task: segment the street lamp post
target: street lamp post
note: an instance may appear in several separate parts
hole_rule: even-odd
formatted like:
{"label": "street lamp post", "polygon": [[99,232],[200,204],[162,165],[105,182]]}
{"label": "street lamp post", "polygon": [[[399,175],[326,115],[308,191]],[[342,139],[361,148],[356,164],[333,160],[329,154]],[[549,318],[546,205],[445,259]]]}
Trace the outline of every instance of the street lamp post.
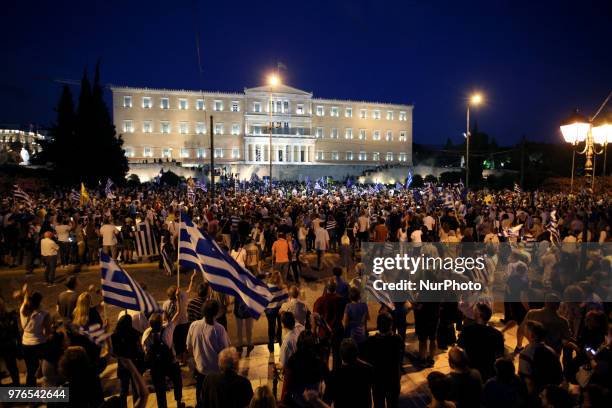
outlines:
{"label": "street lamp post", "polygon": [[[606,122],[594,122],[595,117],[588,119],[576,110],[571,116],[564,121],[560,127],[564,140],[572,145],[572,163],[570,192],[573,192],[575,164],[575,154],[585,155],[585,168],[586,176],[591,178],[591,188],[594,189],[595,173],[595,164],[597,155],[604,154],[604,168],[603,173],[605,176],[606,156],[607,144],[612,142],[612,126]],[[578,144],[584,142],[584,148],[580,151],[576,150]],[[599,144],[602,149],[597,149]]]}
{"label": "street lamp post", "polygon": [[469,158],[470,132],[470,105],[477,106],[482,102],[482,95],[477,93],[472,95],[469,100],[467,105],[466,116],[466,158],[465,162],[466,170],[466,182],[465,184],[466,190],[469,186]]}
{"label": "street lamp post", "polygon": [[272,143],[273,121],[273,90],[280,82],[279,75],[273,74],[269,76],[268,81],[270,91],[269,94],[269,147],[268,151],[269,155],[269,192],[271,196],[273,191],[272,182]]}

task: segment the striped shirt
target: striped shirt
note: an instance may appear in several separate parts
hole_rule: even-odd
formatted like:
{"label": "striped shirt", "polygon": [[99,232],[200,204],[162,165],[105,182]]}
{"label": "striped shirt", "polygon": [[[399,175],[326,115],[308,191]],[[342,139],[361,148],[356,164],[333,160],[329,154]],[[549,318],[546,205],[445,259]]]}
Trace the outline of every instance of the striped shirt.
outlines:
{"label": "striped shirt", "polygon": [[190,300],[187,307],[188,321],[191,322],[202,319],[203,317],[203,312],[202,308],[206,299],[198,296]]}

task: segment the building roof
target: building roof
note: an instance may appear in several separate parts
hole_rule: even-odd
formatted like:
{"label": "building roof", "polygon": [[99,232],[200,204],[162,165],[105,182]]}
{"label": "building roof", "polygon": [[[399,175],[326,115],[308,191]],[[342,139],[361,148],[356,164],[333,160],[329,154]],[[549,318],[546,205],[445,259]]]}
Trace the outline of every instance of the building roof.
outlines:
{"label": "building roof", "polygon": [[272,87],[271,85],[266,85],[257,87],[249,88],[245,88],[244,91],[246,93],[255,93],[260,92],[271,93],[269,92],[278,93],[284,93],[295,94],[299,95],[312,96],[312,92],[308,92],[283,84]]}

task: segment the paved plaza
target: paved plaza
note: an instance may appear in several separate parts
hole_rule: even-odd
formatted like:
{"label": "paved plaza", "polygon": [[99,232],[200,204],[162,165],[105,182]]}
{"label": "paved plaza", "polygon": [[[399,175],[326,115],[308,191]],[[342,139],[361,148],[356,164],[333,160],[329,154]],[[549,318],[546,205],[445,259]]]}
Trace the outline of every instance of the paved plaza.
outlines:
{"label": "paved plaza", "polygon": [[[266,345],[267,339],[267,323],[265,317],[254,322],[253,340],[256,345],[255,349],[247,356],[244,350],[240,363],[240,373],[250,379],[254,388],[267,383],[272,389],[274,376],[273,366],[278,363],[280,351],[278,343],[273,354],[269,353]],[[449,370],[446,352],[440,351],[436,354],[434,367],[424,368],[414,366],[407,357],[404,362],[404,374],[401,383],[401,407],[423,407],[430,401],[425,379],[430,371],[437,370],[447,373]],[[44,306],[46,310],[54,310],[57,297],[64,289],[63,282],[69,274],[74,273],[72,269],[57,269],[57,284],[52,287],[47,287],[43,280],[41,268],[37,268],[34,275],[26,276],[22,270],[12,269],[0,269],[0,289],[5,296],[20,288],[24,282],[28,282],[34,290],[44,293]],[[146,283],[148,289],[159,302],[165,300],[165,290],[168,286],[176,283],[176,277],[166,276],[156,263],[143,263],[125,266],[128,273],[140,282]],[[301,297],[311,309],[315,300],[322,292],[325,278],[331,276],[331,268],[339,262],[337,254],[327,254],[324,260],[324,267],[315,272],[306,266],[303,272],[309,277],[301,285]],[[99,266],[85,266],[78,272],[80,291],[86,290],[91,284],[99,288],[100,278]],[[112,360],[101,376],[106,396],[119,392],[119,382],[116,376],[116,362]],[[195,406],[195,384],[190,366],[182,367],[184,401],[189,406]],[[409,324],[406,342],[407,354],[416,353],[418,345],[412,323],[413,317],[411,312],[408,317]],[[120,310],[113,306],[107,306],[105,314],[113,328]],[[228,331],[232,342],[236,343],[236,328],[233,314],[228,312]],[[516,343],[515,328],[505,334],[506,348],[511,351]],[[150,393],[148,407],[156,407],[155,393]],[[378,305],[370,302],[370,316],[376,316]],[[181,287],[186,288],[189,282],[189,276],[181,275]],[[502,314],[496,313],[492,320],[497,326]],[[168,391],[167,398],[169,405],[173,403],[172,391]],[[306,258],[307,263],[315,263],[314,256],[309,254]],[[375,319],[370,318],[369,330],[374,330]],[[22,381],[25,381],[25,367],[21,364]],[[282,387],[282,378],[277,387],[279,394]],[[17,307],[16,301],[11,300],[10,307]],[[201,282],[201,277],[197,276],[194,285]],[[147,373],[145,377],[150,383],[150,378]],[[502,308],[499,304],[496,311]],[[9,382],[6,377],[3,382]]]}

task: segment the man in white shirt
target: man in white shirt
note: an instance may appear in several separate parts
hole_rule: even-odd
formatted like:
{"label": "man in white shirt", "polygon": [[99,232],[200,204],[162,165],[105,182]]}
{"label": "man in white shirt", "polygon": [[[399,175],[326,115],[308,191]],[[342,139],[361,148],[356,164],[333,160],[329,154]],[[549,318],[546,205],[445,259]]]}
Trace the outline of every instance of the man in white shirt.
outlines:
{"label": "man in white shirt", "polygon": [[434,230],[435,224],[435,219],[430,215],[432,214],[428,212],[426,216],[423,219],[423,223],[427,228],[430,232]]}
{"label": "man in white shirt", "polygon": [[367,242],[369,233],[370,225],[370,220],[365,211],[361,210],[358,220],[357,219],[358,227],[359,249],[361,249],[361,242]]}
{"label": "man in white shirt", "polygon": [[299,336],[305,329],[303,325],[296,322],[293,313],[289,312],[283,312],[281,315],[281,323],[286,333],[284,334],[280,352],[280,357],[279,362],[281,367],[284,369],[288,362],[290,357],[294,354],[297,349],[297,343]]}
{"label": "man in white shirt", "polygon": [[102,237],[103,252],[115,259],[117,255],[117,237],[118,231],[115,225],[111,224],[110,220],[107,217],[104,222],[100,229],[100,234]]}
{"label": "man in white shirt", "polygon": [[207,300],[203,307],[204,318],[193,322],[189,328],[186,341],[188,352],[192,355],[195,366],[197,406],[201,406],[201,398],[202,386],[205,376],[219,371],[218,360],[219,353],[230,345],[230,340],[224,327],[214,320],[219,310],[219,304],[214,300]]}
{"label": "man in white shirt", "polygon": [[41,241],[41,256],[46,267],[45,272],[45,280],[49,286],[53,285],[55,277],[55,271],[57,262],[57,258],[59,249],[59,245],[52,239],[53,233],[49,231],[44,233],[44,237]]}
{"label": "man in white shirt", "polygon": [[71,248],[70,233],[73,228],[70,221],[67,220],[62,217],[60,217],[57,224],[54,227],[57,238],[60,248],[60,259],[62,267],[67,267],[70,262]]}
{"label": "man in white shirt", "polygon": [[317,270],[320,270],[322,258],[324,253],[328,248],[330,239],[329,234],[326,228],[320,227],[315,227],[315,249],[317,253]]}

